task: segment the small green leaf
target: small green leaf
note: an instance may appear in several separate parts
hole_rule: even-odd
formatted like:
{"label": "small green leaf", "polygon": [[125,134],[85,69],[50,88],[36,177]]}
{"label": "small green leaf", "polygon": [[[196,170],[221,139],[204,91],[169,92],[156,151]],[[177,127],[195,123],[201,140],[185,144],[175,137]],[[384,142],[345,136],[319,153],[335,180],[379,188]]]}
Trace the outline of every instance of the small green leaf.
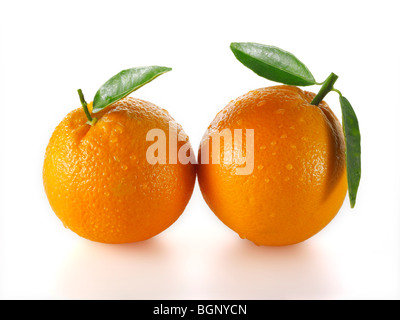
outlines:
{"label": "small green leaf", "polygon": [[361,139],[358,121],[355,113],[351,105],[348,100],[344,97],[340,95],[340,102],[342,111],[343,125],[344,132],[346,145],[346,161],[347,171],[348,189],[351,208],[354,208],[356,200],[356,197],[360,181],[361,175]]}
{"label": "small green leaf", "polygon": [[268,79],[274,81],[289,85],[302,86],[307,86],[317,84],[313,76],[307,67],[292,54],[276,47],[264,45],[256,43],[231,43],[230,47],[235,56],[240,62],[260,76]]}
{"label": "small green leaf", "polygon": [[172,70],[171,68],[158,66],[148,66],[144,67],[140,67],[124,70],[111,78],[99,88],[95,96],[93,102],[93,114],[98,112],[115,102],[125,97],[162,74]]}

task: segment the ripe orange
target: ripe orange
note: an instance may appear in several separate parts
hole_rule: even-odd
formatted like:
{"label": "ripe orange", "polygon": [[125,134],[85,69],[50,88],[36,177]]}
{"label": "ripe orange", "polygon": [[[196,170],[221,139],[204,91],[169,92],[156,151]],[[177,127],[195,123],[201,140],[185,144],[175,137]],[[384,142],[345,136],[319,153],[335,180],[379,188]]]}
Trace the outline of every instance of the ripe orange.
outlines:
{"label": "ripe orange", "polygon": [[[95,241],[107,243],[125,243],[139,241],[153,237],[170,226],[183,212],[192,194],[196,175],[195,164],[168,164],[149,164],[146,158],[146,149],[155,142],[145,141],[148,130],[156,128],[164,131],[168,142],[170,121],[180,132],[181,128],[168,113],[149,102],[128,97],[117,102],[96,114],[98,121],[94,126],[86,124],[87,119],[82,108],[72,111],[56,128],[51,138],[46,151],[43,172],[44,187],[53,210],[66,227],[83,237]],[[178,149],[189,140],[182,131],[180,141],[177,142]]]}
{"label": "ripe orange", "polygon": [[[218,218],[242,237],[250,240],[258,245],[280,246],[298,243],[307,239],[319,232],[334,218],[342,205],[347,191],[345,160],[345,144],[341,124],[324,101],[317,107],[310,104],[314,94],[292,86],[275,86],[252,91],[230,102],[214,119],[203,138],[199,153],[198,179],[203,196],[209,206]],[[221,160],[220,164],[213,164],[211,137],[215,132],[226,130],[246,129],[254,129],[254,150],[243,148],[246,152],[254,152],[254,171],[249,175],[237,175],[235,169],[244,165],[241,152],[234,143],[232,163],[227,162],[224,156],[224,143],[220,143],[219,155]],[[202,157],[202,148],[209,148],[207,165]]]}

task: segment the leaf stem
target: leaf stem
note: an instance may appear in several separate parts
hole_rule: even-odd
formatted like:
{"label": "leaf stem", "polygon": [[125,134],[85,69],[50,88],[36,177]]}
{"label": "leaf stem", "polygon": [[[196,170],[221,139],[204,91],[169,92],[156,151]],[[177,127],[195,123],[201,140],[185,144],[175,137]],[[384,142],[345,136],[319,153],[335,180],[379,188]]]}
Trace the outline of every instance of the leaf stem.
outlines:
{"label": "leaf stem", "polygon": [[89,111],[87,106],[87,102],[85,101],[83,93],[81,89],[78,89],[78,93],[82,106],[88,120],[86,124],[93,125],[96,123],[97,119],[92,117]]}
{"label": "leaf stem", "polygon": [[338,93],[340,97],[342,97],[342,93],[337,89],[333,88],[332,91],[334,91]]}
{"label": "leaf stem", "polygon": [[325,81],[324,81],[320,90],[318,93],[311,102],[311,106],[312,105],[318,106],[319,104],[323,99],[330,91],[335,90],[335,91],[337,90],[333,88],[334,83],[337,81],[338,77],[336,74],[332,73],[331,73]]}

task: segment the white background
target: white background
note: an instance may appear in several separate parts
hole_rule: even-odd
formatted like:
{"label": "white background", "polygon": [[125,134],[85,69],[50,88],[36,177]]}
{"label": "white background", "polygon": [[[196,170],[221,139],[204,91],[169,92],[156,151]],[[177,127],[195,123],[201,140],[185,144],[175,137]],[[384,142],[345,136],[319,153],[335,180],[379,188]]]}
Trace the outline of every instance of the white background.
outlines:
{"label": "white background", "polygon": [[[400,59],[398,1],[171,1],[16,1],[1,1],[0,10],[0,77],[0,298],[5,299],[400,299],[400,180],[399,121]],[[323,81],[331,71],[339,75],[336,86],[349,99],[357,113],[362,134],[362,178],[356,208],[351,210],[347,198],[337,217],[321,232],[302,244],[280,248],[258,247],[240,238],[217,219],[205,204],[197,185],[186,210],[174,225],[153,239],[144,242],[124,245],[107,245],[84,240],[63,227],[50,208],[43,190],[41,172],[45,148],[54,129],[66,114],[80,105],[76,90],[82,88],[88,100],[109,77],[126,68],[155,64],[169,66],[174,69],[131,95],[166,108],[184,128],[196,150],[203,133],[218,111],[231,100],[250,90],[275,84],[254,74],[235,59],[229,48],[232,41],[251,41],[278,46],[293,53],[309,67],[318,81]],[[337,93],[330,93],[326,100],[341,119]]]}

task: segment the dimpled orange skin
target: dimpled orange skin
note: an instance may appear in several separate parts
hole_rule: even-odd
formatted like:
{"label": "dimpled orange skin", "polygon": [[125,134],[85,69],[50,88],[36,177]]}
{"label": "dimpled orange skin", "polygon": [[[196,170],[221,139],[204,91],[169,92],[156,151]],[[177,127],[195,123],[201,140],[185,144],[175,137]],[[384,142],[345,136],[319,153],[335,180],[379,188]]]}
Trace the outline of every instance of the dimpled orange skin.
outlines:
{"label": "dimpled orange skin", "polygon": [[[140,241],[153,237],[170,226],[183,212],[192,194],[196,175],[196,164],[168,164],[168,156],[166,164],[149,164],[146,159],[146,150],[155,141],[146,141],[146,135],[149,130],[155,128],[163,130],[168,143],[169,131],[169,121],[176,123],[168,113],[149,102],[128,97],[121,100],[94,115],[98,120],[94,126],[86,125],[87,119],[82,108],[73,111],[56,127],[46,150],[43,172],[44,187],[49,201],[53,210],[66,227],[81,236],[90,240],[106,243],[126,243]],[[189,138],[185,135],[185,141],[178,141],[178,150]]]}
{"label": "dimpled orange skin", "polygon": [[[345,161],[345,144],[341,124],[325,102],[321,102],[318,107],[309,104],[316,95],[291,86],[275,86],[252,91],[230,102],[214,119],[204,136],[199,151],[198,180],[204,199],[218,218],[242,237],[250,240],[258,245],[279,246],[294,244],[304,241],[319,232],[333,219],[341,207],[346,196],[347,188]],[[235,149],[232,164],[226,163],[223,157],[223,140],[220,145],[221,164],[212,164],[212,146],[209,135],[216,131],[227,129],[243,129],[243,139],[245,151],[245,129],[254,129],[254,169],[251,175],[235,175],[236,167],[243,167],[243,162],[237,156]],[[210,151],[207,165],[201,158],[201,148],[208,146]]]}

